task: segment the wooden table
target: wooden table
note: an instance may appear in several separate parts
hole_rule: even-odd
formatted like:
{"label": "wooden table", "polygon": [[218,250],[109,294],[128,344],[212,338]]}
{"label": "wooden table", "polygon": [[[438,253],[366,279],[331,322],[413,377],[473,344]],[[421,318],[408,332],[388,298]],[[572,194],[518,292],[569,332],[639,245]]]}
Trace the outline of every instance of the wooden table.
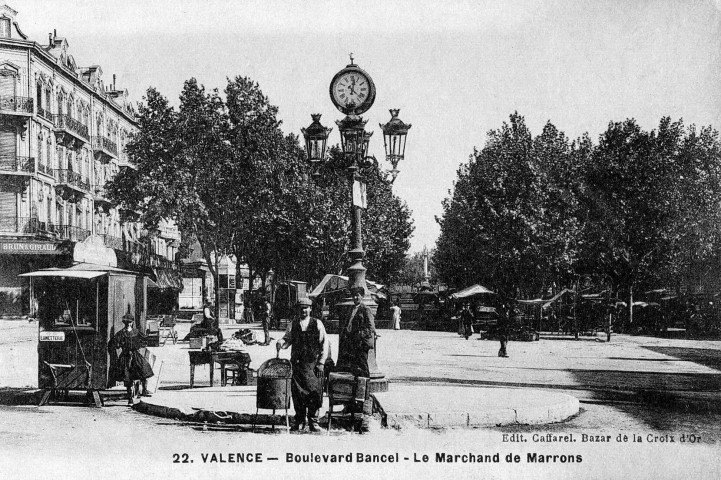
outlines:
{"label": "wooden table", "polygon": [[226,373],[226,365],[231,364],[236,364],[243,368],[247,368],[251,360],[249,355],[244,352],[222,352],[200,351],[189,351],[190,369],[190,387],[193,388],[195,367],[198,365],[202,365],[206,364],[210,365],[210,386],[214,385],[214,375],[215,363],[219,364],[221,368],[221,386],[225,386],[227,382]]}

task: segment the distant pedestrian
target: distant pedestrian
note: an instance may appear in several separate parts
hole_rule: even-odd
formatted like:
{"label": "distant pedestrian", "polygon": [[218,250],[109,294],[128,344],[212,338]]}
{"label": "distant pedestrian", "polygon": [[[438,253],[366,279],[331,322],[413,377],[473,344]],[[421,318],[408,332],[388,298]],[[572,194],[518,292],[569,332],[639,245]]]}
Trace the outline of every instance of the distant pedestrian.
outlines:
{"label": "distant pedestrian", "polygon": [[271,312],[271,305],[268,301],[266,297],[262,297],[260,302],[259,309],[259,315],[262,326],[264,331],[265,339],[263,345],[269,345],[271,340],[269,329],[270,328]]}
{"label": "distant pedestrian", "polygon": [[463,333],[466,340],[472,335],[472,326],[474,318],[473,314],[470,309],[470,303],[465,303],[462,310],[460,315],[463,328]]}
{"label": "distant pedestrian", "polygon": [[394,303],[390,310],[391,310],[392,314],[392,321],[393,329],[396,330],[400,330],[401,326],[400,325],[401,314],[401,310],[400,306],[396,303]]}
{"label": "distant pedestrian", "polygon": [[510,316],[512,312],[504,303],[500,308],[497,326],[497,332],[500,344],[500,348],[497,356],[507,358],[508,356],[507,351],[507,347],[509,331]]}

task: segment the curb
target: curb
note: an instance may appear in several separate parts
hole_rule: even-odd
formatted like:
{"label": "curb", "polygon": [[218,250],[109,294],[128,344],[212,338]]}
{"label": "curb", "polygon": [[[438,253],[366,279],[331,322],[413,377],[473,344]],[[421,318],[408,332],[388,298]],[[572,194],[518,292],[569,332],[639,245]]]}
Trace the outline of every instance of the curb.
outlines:
{"label": "curb", "polygon": [[0,405],[9,406],[37,406],[42,398],[43,390],[32,388],[25,389],[13,388],[4,388],[0,390]]}
{"label": "curb", "polygon": [[[144,414],[165,418],[194,422],[201,422],[251,425],[286,426],[286,416],[284,415],[242,413],[227,411],[216,411],[199,409],[195,409],[188,407],[172,407],[161,405],[152,404],[142,400],[132,407],[133,409]],[[290,422],[290,414],[288,418]]]}
{"label": "curb", "polygon": [[465,412],[461,411],[451,412],[396,413],[388,414],[384,412],[384,426],[402,430],[405,426],[411,425],[418,428],[434,429],[448,427],[463,427],[468,428],[491,427],[507,425],[533,425],[555,423],[563,421],[579,413],[579,401],[575,397],[567,396],[563,401],[546,406],[522,408],[506,408],[482,412]]}

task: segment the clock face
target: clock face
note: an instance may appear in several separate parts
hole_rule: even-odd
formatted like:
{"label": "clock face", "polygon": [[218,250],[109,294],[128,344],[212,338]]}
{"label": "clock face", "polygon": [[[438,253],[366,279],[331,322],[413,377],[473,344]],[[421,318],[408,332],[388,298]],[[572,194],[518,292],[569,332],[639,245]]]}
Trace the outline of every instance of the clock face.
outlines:
{"label": "clock face", "polygon": [[357,67],[348,67],[337,74],[331,83],[330,90],[332,100],[336,107],[342,112],[348,114],[359,114],[368,110],[372,105],[375,98],[375,88],[373,83],[369,76]]}

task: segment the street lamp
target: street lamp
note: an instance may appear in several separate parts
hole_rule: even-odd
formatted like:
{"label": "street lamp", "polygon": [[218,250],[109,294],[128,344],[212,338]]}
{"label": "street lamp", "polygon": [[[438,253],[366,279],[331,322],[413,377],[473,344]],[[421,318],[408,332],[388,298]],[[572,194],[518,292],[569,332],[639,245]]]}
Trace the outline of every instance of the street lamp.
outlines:
{"label": "street lamp", "polygon": [[320,176],[320,167],[325,158],[326,146],[327,139],[332,129],[323,127],[320,123],[321,114],[312,114],[311,116],[313,121],[309,127],[301,129],[303,135],[305,140],[307,156],[312,168],[312,175],[316,178]]}
{"label": "street lamp", "polygon": [[[335,122],[340,133],[342,150],[344,157],[343,167],[353,194],[365,189],[364,180],[368,175],[377,174],[381,180],[389,184],[393,182],[398,174],[398,164],[404,157],[406,137],[411,125],[403,123],[398,117],[398,109],[390,110],[392,119],[384,125],[380,125],[383,132],[386,157],[392,168],[387,172],[379,172],[379,162],[372,156],[368,156],[369,143],[373,133],[365,130],[366,122],[360,115],[369,109],[375,99],[375,86],[369,75],[354,64],[351,56],[351,63],[335,75],[330,86],[330,96],[335,106],[347,116]],[[375,313],[377,305],[369,294],[365,277],[366,269],[363,265],[364,252],[362,242],[362,209],[366,207],[357,199],[358,195],[352,195],[351,208],[351,248],[348,253],[351,261],[348,270],[349,288],[362,287],[365,293],[364,303]],[[320,174],[320,168],[325,162],[325,148],[330,129],[320,124],[320,115],[312,114],[313,121],[310,126],[302,130],[306,145],[307,158],[312,168],[313,176],[317,178]],[[368,358],[371,380],[371,391],[387,391],[387,382],[377,366],[374,349],[369,351]],[[353,304],[352,298],[348,297],[339,304],[349,314]]]}
{"label": "street lamp", "polygon": [[404,155],[406,142],[407,131],[411,128],[411,124],[406,124],[398,117],[399,109],[390,109],[392,119],[384,125],[379,124],[383,132],[386,158],[393,168],[390,171],[392,178],[391,182],[395,180],[399,172],[397,168],[400,161],[404,159]]}

